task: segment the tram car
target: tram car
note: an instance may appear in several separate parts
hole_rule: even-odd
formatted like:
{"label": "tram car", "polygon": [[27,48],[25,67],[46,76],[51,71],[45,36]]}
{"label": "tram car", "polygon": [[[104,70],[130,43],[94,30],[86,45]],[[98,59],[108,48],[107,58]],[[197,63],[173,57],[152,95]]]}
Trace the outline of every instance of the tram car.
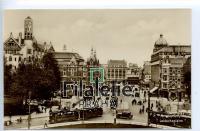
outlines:
{"label": "tram car", "polygon": [[80,118],[81,120],[85,120],[88,119],[102,116],[103,112],[103,109],[100,107],[96,107],[94,108],[86,108],[82,109],[78,112],[80,112]]}
{"label": "tram car", "polygon": [[96,108],[91,108],[77,109],[73,111],[65,110],[56,111],[50,112],[49,118],[49,122],[50,124],[62,122],[68,121],[85,120],[92,118],[98,117],[102,116],[103,112],[103,109],[100,107],[94,107]]}
{"label": "tram car", "polygon": [[150,122],[150,123],[164,125],[177,127],[182,128],[190,128],[191,126],[191,116],[176,114],[170,114],[166,113],[158,112],[151,111],[150,114],[150,118],[149,116]]}
{"label": "tram car", "polygon": [[61,111],[55,111],[50,113],[49,118],[49,122],[50,124],[62,122],[67,121],[75,121],[79,119],[79,115],[78,111],[63,111],[59,110]]}

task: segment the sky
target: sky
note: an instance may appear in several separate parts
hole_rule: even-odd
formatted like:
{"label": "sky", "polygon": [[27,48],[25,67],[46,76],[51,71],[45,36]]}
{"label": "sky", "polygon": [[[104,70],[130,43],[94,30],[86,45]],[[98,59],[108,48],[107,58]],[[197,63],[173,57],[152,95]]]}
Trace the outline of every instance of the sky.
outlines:
{"label": "sky", "polygon": [[187,9],[159,9],[153,10],[143,9],[109,9],[102,10],[86,9],[68,9],[63,10],[5,10],[3,20],[3,37],[4,41],[9,37],[11,31],[16,39],[20,31],[24,36],[24,19],[29,15],[33,20],[33,34],[39,43],[47,42],[48,43],[51,41],[56,51],[63,51],[63,46],[66,45],[68,52],[77,52],[86,60],[90,55],[91,48],[96,49],[97,57],[100,61],[101,64],[106,64],[109,59],[120,60],[124,59],[129,63],[135,63],[142,67],[144,61],[150,61],[151,54],[152,54],[155,41],[158,39],[160,34],[167,40],[168,44],[173,45],[177,44],[184,45],[191,45],[191,10]]}

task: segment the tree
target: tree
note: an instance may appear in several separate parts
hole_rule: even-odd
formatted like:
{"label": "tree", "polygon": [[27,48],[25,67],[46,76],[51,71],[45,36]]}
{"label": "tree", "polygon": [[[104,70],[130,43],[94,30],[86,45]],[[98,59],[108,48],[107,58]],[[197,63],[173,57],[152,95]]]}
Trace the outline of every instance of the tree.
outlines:
{"label": "tree", "polygon": [[13,77],[12,85],[11,90],[11,94],[17,96],[22,97],[20,98],[28,100],[28,93],[30,90],[32,95],[31,98],[34,99],[48,99],[52,97],[54,91],[61,88],[59,88],[60,83],[60,79],[61,79],[59,70],[57,62],[54,58],[53,54],[51,53],[46,53],[43,57],[41,61],[41,63],[34,62],[26,64],[22,63],[18,65],[20,66],[17,68],[16,73]]}
{"label": "tree", "polygon": [[6,65],[6,63],[4,60],[4,93],[5,95],[9,95],[10,93],[11,88],[12,76],[12,71],[11,73],[12,66],[10,65]]}
{"label": "tree", "polygon": [[49,85],[53,90],[54,91],[55,91],[59,89],[60,89],[60,84],[61,78],[59,69],[58,64],[54,57],[54,54],[50,53],[46,53],[43,57],[42,61],[44,69],[46,75],[46,79],[47,77],[49,81]]}

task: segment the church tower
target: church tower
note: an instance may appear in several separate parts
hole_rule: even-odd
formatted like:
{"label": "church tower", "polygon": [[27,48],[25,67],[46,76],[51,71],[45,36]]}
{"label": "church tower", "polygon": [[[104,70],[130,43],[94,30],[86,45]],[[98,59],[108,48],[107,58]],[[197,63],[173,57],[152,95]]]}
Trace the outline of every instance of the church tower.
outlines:
{"label": "church tower", "polygon": [[27,40],[31,40],[33,37],[33,22],[31,18],[30,17],[29,15],[24,21],[24,39]]}

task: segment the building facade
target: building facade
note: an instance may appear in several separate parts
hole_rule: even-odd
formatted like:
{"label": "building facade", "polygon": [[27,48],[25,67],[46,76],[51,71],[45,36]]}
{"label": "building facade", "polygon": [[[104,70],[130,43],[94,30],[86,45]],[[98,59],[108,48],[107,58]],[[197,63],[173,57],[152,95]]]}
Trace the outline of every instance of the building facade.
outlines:
{"label": "building facade", "polygon": [[128,63],[124,60],[109,60],[107,66],[107,76],[106,78],[108,83],[110,83],[114,81],[119,83],[124,82],[125,82],[126,78],[127,64]]}
{"label": "building facade", "polygon": [[150,61],[145,61],[143,65],[142,76],[142,78],[145,83],[149,83],[151,80],[151,65]]}
{"label": "building facade", "polygon": [[98,58],[97,60],[96,49],[95,51],[92,47],[90,55],[86,62],[86,68],[85,69],[87,73],[86,74],[86,81],[87,85],[88,85],[92,84],[90,82],[90,72],[92,68],[100,68],[101,66],[99,60]]}
{"label": "building facade", "polygon": [[[72,89],[75,83],[79,82],[81,80],[85,81],[86,73],[84,71],[84,60],[78,53],[72,52],[54,52],[54,58],[57,60],[60,72],[61,72],[61,83],[60,87],[62,91],[62,96],[64,97],[68,97],[69,95],[65,90],[70,90],[65,88],[69,88]],[[73,94],[69,94],[71,95]]]}
{"label": "building facade", "polygon": [[151,79],[155,86],[159,87],[159,94],[165,97],[173,99],[180,98],[184,97],[185,93],[185,87],[183,83],[184,78],[183,71],[183,66],[187,59],[187,58],[191,56],[191,46],[189,45],[168,45],[167,41],[164,39],[162,34],[161,34],[159,39],[156,41],[154,46],[153,53],[151,56]]}
{"label": "building facade", "polygon": [[8,37],[4,43],[4,57],[6,65],[10,65],[14,70],[18,68],[19,63],[23,62],[26,63],[35,62],[40,61],[45,52],[54,52],[54,49],[51,43],[51,41],[48,45],[46,42],[42,43],[39,43],[35,38],[33,34],[33,20],[28,16],[24,21],[24,36],[23,38],[21,31],[19,34],[18,38],[14,38],[13,34],[11,32],[9,38]]}
{"label": "building facade", "polygon": [[137,64],[129,63],[129,65],[126,72],[126,79],[128,84],[132,85],[139,84],[140,78],[141,73],[140,75],[141,68],[139,68]]}

